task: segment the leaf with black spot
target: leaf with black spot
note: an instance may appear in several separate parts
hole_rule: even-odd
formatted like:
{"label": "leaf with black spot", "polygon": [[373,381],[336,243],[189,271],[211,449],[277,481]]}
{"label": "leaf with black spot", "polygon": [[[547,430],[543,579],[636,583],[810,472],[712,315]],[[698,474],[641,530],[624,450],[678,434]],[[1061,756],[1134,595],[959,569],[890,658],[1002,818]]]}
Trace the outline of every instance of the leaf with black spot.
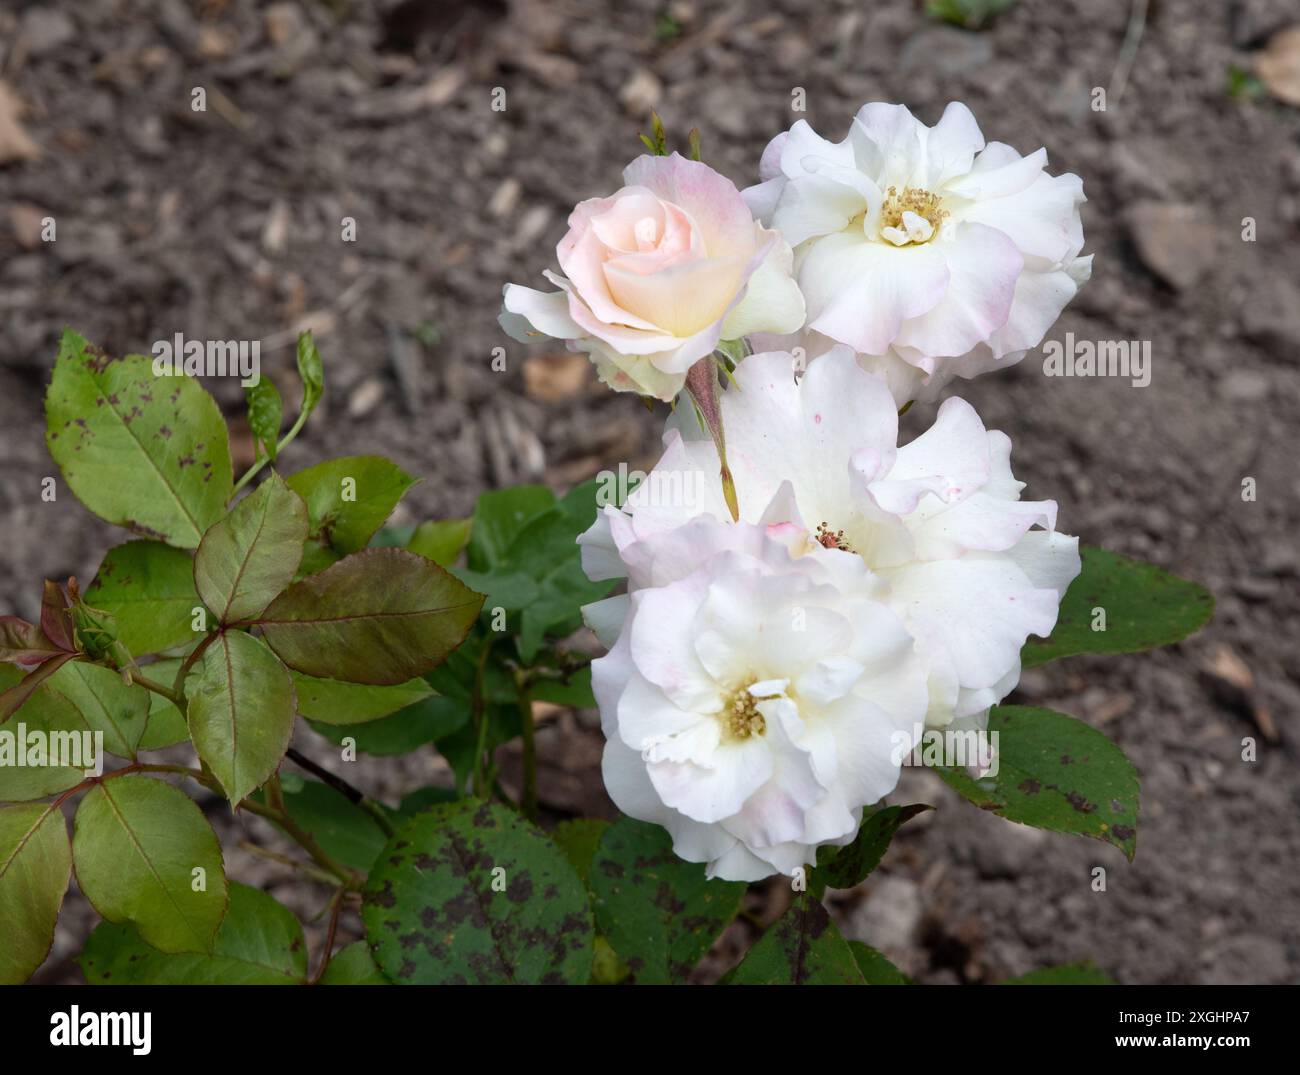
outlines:
{"label": "leaf with black spot", "polygon": [[584,884],[588,883],[591,865],[602,837],[610,827],[610,823],[602,819],[588,818],[579,818],[561,821],[551,833],[551,837],[563,851]]}
{"label": "leaf with black spot", "polygon": [[737,913],[746,885],[706,878],[704,865],[685,861],[673,853],[671,837],[660,827],[623,816],[603,833],[588,871],[598,929],[627,963],[639,984],[683,982]]}
{"label": "leaf with black spot", "polygon": [[224,515],[233,484],[227,427],[214,400],[195,379],[187,376],[157,376],[151,358],[140,355],[112,358],[69,329],[63,335],[45,403],[48,448],[71,489],[87,508],[107,521],[177,547],[194,549],[207,529]]}
{"label": "leaf with black spot", "polygon": [[866,984],[851,948],[830,919],[824,905],[809,892],[797,893],[789,908],[750,949],[743,960],[727,977],[729,984],[855,985]]}
{"label": "leaf with black spot", "polygon": [[1104,735],[1075,718],[1046,709],[1018,706],[999,706],[990,711],[988,732],[997,735],[997,774],[976,780],[965,768],[941,767],[936,770],[947,783],[974,804],[1008,819],[1041,828],[1087,836],[1118,846],[1131,861],[1135,854],[1140,782],[1135,769],[1119,748]]}
{"label": "leaf with black spot", "polygon": [[384,975],[400,984],[584,984],[589,980],[593,959],[593,922],[583,885],[562,852],[550,839],[503,806],[464,798],[418,814],[398,830],[379,855],[365,888],[362,916],[371,950]]}

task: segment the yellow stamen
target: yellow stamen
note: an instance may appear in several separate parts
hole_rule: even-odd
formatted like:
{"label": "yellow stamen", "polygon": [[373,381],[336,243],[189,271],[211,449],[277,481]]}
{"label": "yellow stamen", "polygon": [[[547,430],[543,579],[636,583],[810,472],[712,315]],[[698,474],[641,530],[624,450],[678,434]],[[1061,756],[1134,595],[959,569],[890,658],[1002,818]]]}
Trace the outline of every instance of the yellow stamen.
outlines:
{"label": "yellow stamen", "polygon": [[757,708],[758,699],[753,696],[746,687],[732,693],[728,698],[720,715],[724,729],[724,737],[730,739],[747,739],[755,735],[762,736],[766,730],[765,718]]}
{"label": "yellow stamen", "polygon": [[902,228],[904,212],[911,212],[924,219],[938,232],[942,222],[949,215],[948,211],[940,207],[940,196],[923,189],[907,187],[900,194],[895,186],[890,186],[881,209],[880,228]]}

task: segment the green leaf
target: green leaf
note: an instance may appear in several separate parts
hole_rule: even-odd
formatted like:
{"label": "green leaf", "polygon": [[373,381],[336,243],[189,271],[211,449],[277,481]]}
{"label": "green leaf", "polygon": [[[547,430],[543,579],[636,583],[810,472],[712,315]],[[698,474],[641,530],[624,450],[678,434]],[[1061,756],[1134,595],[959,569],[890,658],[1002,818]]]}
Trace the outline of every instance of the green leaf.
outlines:
{"label": "green leaf", "polygon": [[380,971],[364,941],[357,941],[342,949],[333,956],[319,980],[319,985],[386,985],[390,984]]}
{"label": "green leaf", "polygon": [[137,355],[113,359],[69,329],[63,335],[46,401],[47,446],[73,493],[94,513],[110,522],[181,548],[195,548],[206,530],[223,515],[233,484],[227,430],[217,405],[197,381],[186,376],[156,376],[149,357]]}
{"label": "green leaf", "polygon": [[576,539],[595,520],[597,481],[577,487],[559,501],[542,486],[523,486],[482,494],[477,504],[465,568],[455,572],[463,582],[486,595],[484,607],[494,614],[497,608],[521,614],[509,620],[507,627],[517,636],[518,653],[525,663],[532,663],[546,634],[567,635],[580,626],[580,607],[605,595],[614,585],[613,581],[591,582],[582,571]]}
{"label": "green leaf", "polygon": [[409,550],[430,559],[444,567],[451,566],[468,543],[472,525],[471,518],[437,521],[429,521],[421,524],[415,529],[406,546]]}
{"label": "green leaf", "polygon": [[1115,985],[1115,981],[1107,974],[1086,961],[1054,967],[1038,969],[1000,983],[1004,985]]}
{"label": "green leaf", "polygon": [[831,920],[822,903],[806,892],[797,894],[788,910],[752,947],[741,962],[728,976],[729,984],[862,985],[865,981],[851,949]]}
{"label": "green leaf", "polygon": [[537,594],[523,608],[519,631],[519,652],[525,663],[533,660],[543,637],[548,633],[565,635],[580,626],[580,610],[582,606],[605,596],[613,587],[613,580],[593,582],[583,573],[577,537],[593,523],[597,511],[596,494],[599,483],[592,481],[575,488],[551,510],[534,517],[518,532],[504,555],[504,562],[512,571],[526,574],[537,582]]}
{"label": "green leaf", "polygon": [[308,533],[307,512],[301,498],[273,473],[259,487],[240,502],[205,534],[194,558],[194,578],[198,593],[223,625],[254,618],[293,581]]}
{"label": "green leaf", "polygon": [[441,662],[464,639],[479,612],[483,600],[433,562],[403,549],[367,549],[295,584],[272,603],[260,619],[267,643],[288,666],[305,674],[371,684],[396,685],[423,674]]}
{"label": "green leaf", "polygon": [[851,843],[841,848],[824,846],[818,850],[816,872],[829,888],[850,889],[861,883],[878,865],[898,829],[910,819],[934,807],[924,804],[915,804],[906,806],[892,806],[878,809],[864,817],[857,836]]}
{"label": "green leaf", "polygon": [[296,354],[296,363],[298,372],[303,384],[303,398],[300,410],[303,416],[309,415],[315,408],[323,393],[323,368],[319,352],[310,332],[303,332],[298,335]]}
{"label": "green leaf", "polygon": [[[93,766],[94,743],[84,738],[85,724],[74,707],[60,696],[48,694],[39,688],[18,711],[15,719],[0,730],[0,802],[26,802],[57,794],[81,782]],[[0,664],[0,689],[7,688],[22,679],[22,673],[11,665]],[[78,763],[74,765],[50,765],[50,747],[60,750],[60,759]]]}
{"label": "green leaf", "polygon": [[56,923],[71,873],[71,856],[64,815],[53,804],[29,804],[0,807],[0,938],[0,986],[24,982],[45,961],[53,942]]}
{"label": "green leaf", "polygon": [[292,672],[298,703],[298,713],[308,719],[334,725],[350,725],[371,722],[391,715],[432,697],[433,691],[424,679],[417,677],[397,685],[381,686],[349,683],[340,680],[321,678]]}
{"label": "green leaf", "polygon": [[704,865],[681,860],[673,851],[671,838],[662,827],[622,816],[603,834],[588,874],[598,930],[627,963],[639,984],[664,984],[684,981],[738,911],[746,886],[742,883],[706,879]]}
{"label": "green leaf", "polygon": [[407,548],[416,530],[415,526],[395,525],[385,525],[379,528],[371,538],[368,544],[369,547],[388,547]]}
{"label": "green leaf", "polygon": [[191,621],[200,600],[194,584],[194,563],[190,553],[156,541],[133,540],[108,551],[84,597],[87,603],[110,614],[116,619],[119,639],[134,656],[163,651],[196,640]]}
{"label": "green leaf", "polygon": [[211,770],[232,803],[238,803],[273,774],[288,747],[296,713],[295,687],[287,670],[261,640],[238,630],[223,631],[205,651],[198,673],[187,679],[187,723],[198,755]]}
{"label": "green leaf", "polygon": [[536,680],[531,695],[534,700],[545,701],[573,708],[595,709],[596,704],[591,684],[591,671],[589,665],[574,671],[565,679],[540,678]]}
{"label": "green leaf", "polygon": [[306,502],[310,523],[310,535],[321,545],[337,554],[352,553],[364,548],[387,519],[403,495],[417,480],[389,460],[378,456],[356,456],[333,459],[294,474],[287,479],[288,485]]}
{"label": "green leaf", "polygon": [[[451,568],[451,573],[469,588],[484,595],[484,613],[493,617],[497,608],[510,612],[519,612],[540,599],[540,591],[536,582],[526,574],[516,571],[475,572],[464,568]],[[508,620],[507,629],[518,624],[517,617],[512,625]]]}
{"label": "green leaf", "polygon": [[[1083,548],[1081,574],[1073,581],[1062,602],[1055,629],[1049,639],[1028,641],[1021,653],[1022,666],[1028,668],[1062,657],[1088,653],[1129,653],[1171,644],[1196,632],[1209,621],[1214,609],[1214,597],[1201,586],[1168,573],[1155,566],[1098,548]],[[1101,622],[1094,609],[1105,610],[1105,630],[1093,630],[1094,618]]]}
{"label": "green leaf", "polygon": [[1041,828],[1088,836],[1118,846],[1131,861],[1136,851],[1136,831],[1139,803],[1139,784],[1135,769],[1119,748],[1104,735],[1077,719],[1046,709],[1018,706],[1002,706],[991,709],[988,730],[996,739],[998,774],[975,781],[965,769],[937,767],[936,772],[952,787],[976,805],[1008,819]]}
{"label": "green leaf", "polygon": [[150,705],[148,692],[140,686],[124,684],[119,673],[105,667],[74,660],[64,665],[48,679],[29,704],[37,706],[66,702],[75,710],[83,727],[90,732],[103,732],[105,750],[126,758],[134,758],[147,725]]}
{"label": "green leaf", "polygon": [[237,882],[230,885],[229,909],[219,930],[211,953],[164,953],[148,945],[131,925],[102,922],[91,934],[77,960],[89,985],[278,985],[305,984],[307,973],[307,953],[302,927],[293,914],[268,894]]}
{"label": "green leaf", "polygon": [[591,864],[601,839],[611,824],[603,819],[580,818],[561,821],[551,833],[551,837],[563,851],[584,885],[588,884]]}
{"label": "green leaf", "polygon": [[880,952],[859,941],[847,941],[848,945],[857,965],[867,984],[874,985],[905,985],[912,984],[910,980]]}
{"label": "green leaf", "polygon": [[249,426],[257,447],[257,454],[274,463],[277,455],[279,435],[283,420],[283,402],[280,394],[272,379],[263,375],[255,385],[244,386]]}
{"label": "green leaf", "polygon": [[351,802],[338,791],[318,781],[306,780],[296,789],[284,788],[284,802],[291,818],[309,833],[329,855],[347,866],[365,873],[369,871],[385,844],[386,836],[372,815]]}
{"label": "green leaf", "polygon": [[134,922],[145,941],[163,952],[212,952],[217,930],[226,913],[227,888],[220,846],[213,831],[194,801],[173,786],[148,777],[132,775],[108,779],[94,786],[82,800],[75,817],[72,850],[78,883],[83,893],[102,917],[111,922]]}
{"label": "green leaf", "polygon": [[452,734],[467,724],[470,714],[468,706],[460,700],[436,696],[427,698],[390,716],[362,724],[344,725],[312,721],[310,725],[314,731],[337,745],[343,745],[344,739],[353,739],[359,752],[385,756],[403,754]]}
{"label": "green leaf", "polygon": [[480,495],[475,506],[471,533],[467,550],[468,567],[472,570],[483,572],[500,566],[510,545],[529,522],[553,507],[556,502],[554,495],[547,487],[536,485],[518,485],[506,489],[489,491]]}
{"label": "green leaf", "polygon": [[328,546],[324,546],[309,538],[303,550],[303,556],[298,573],[299,578],[316,574],[324,570],[341,559],[341,555]]}
{"label": "green leaf", "polygon": [[468,799],[430,809],[403,825],[382,852],[366,886],[362,916],[376,961],[389,979],[406,984],[587,983],[593,960],[593,926],[583,887],[561,851],[547,838],[504,806]]}

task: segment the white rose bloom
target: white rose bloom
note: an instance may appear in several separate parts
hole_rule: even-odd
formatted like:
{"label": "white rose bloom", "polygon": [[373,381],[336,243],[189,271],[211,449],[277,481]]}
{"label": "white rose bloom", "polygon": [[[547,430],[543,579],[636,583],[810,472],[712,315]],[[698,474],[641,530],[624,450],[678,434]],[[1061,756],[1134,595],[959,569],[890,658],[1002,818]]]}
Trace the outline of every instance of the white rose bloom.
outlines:
{"label": "white rose bloom", "polygon": [[1047,175],[1045,149],[1023,157],[1005,143],[986,143],[970,111],[961,103],[951,103],[933,129],[918,122],[904,106],[873,103],[861,108],[843,142],[827,142],[802,120],[770,142],[760,163],[761,182],[743,193],[755,215],[781,232],[796,251],[795,272],[807,304],[807,329],[854,348],[866,368],[885,374],[895,388],[905,383],[903,364],[918,370],[918,396],[931,399],[952,376],[967,377],[1018,361],[1039,342],[1091,272],[1091,255],[1084,257],[1079,205],[1085,200],[1078,175]]}
{"label": "white rose bloom", "polygon": [[[955,397],[944,402],[931,429],[899,448],[895,404],[883,380],[860,369],[850,349],[839,346],[811,363],[796,383],[789,353],[752,355],[736,369],[736,385],[721,393],[722,419],[743,523],[757,524],[798,558],[814,558],[835,578],[863,563],[887,586],[882,597],[903,621],[929,666],[929,725],[978,725],[1019,680],[1019,652],[1029,635],[1047,636],[1055,625],[1060,599],[1080,568],[1076,538],[1054,533],[1056,503],[1023,501],[1010,468],[1010,441],[1001,431],[987,431],[970,405]],[[605,508],[581,540],[584,567],[591,578],[629,577],[629,591],[661,586],[682,574],[681,563],[699,562],[702,545],[680,528],[699,515],[727,521],[716,450],[687,407],[678,409],[665,434],[665,453],[645,483],[629,497],[624,509]],[[588,619],[608,641],[627,607],[627,596],[589,606]]]}
{"label": "white rose bloom", "polygon": [[707,863],[708,875],[747,882],[815,863],[817,846],[848,844],[857,833],[863,808],[892,791],[928,703],[925,669],[900,619],[878,600],[884,588],[860,560],[834,572],[812,557],[795,558],[761,528],[701,518],[686,525],[676,543],[670,533],[659,568],[665,584],[640,588],[612,603],[623,623],[611,652],[593,663],[593,681],[607,742],[602,766],[607,790],[624,814],[663,825],[672,836],[676,853],[687,860]]}
{"label": "white rose bloom", "polygon": [[792,332],[804,324],[804,302],[791,276],[793,253],[778,234],[755,221],[735,184],[707,166],[674,154],[661,157],[642,155],[624,170],[625,186],[610,197],[589,199],[576,206],[569,218],[569,230],[556,249],[563,276],[544,274],[561,290],[548,293],[513,284],[506,285],[500,323],[511,337],[527,342],[549,335],[590,356],[602,380],[616,390],[631,391],[669,401],[682,390],[688,369],[722,342],[756,332]]}

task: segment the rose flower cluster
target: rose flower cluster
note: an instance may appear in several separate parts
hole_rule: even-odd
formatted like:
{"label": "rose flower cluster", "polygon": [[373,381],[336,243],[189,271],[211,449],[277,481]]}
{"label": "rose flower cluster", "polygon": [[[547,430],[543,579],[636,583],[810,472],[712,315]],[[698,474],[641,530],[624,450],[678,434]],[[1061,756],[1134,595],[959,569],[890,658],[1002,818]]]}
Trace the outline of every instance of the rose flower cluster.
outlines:
{"label": "rose flower cluster", "polygon": [[838,144],[818,136],[804,120],[770,142],[759,164],[760,183],[742,191],[703,163],[674,155],[641,157],[628,167],[618,192],[577,205],[559,247],[551,294],[508,284],[501,324],[521,341],[552,336],[589,355],[607,385],[675,403],[657,467],[621,506],[606,505],[581,541],[584,569],[592,579],[626,579],[626,591],[586,608],[586,620],[609,650],[592,668],[606,742],[603,767],[607,790],[623,813],[664,826],[682,858],[706,863],[709,875],[748,882],[815,863],[817,847],[852,842],[864,811],[894,790],[904,758],[925,728],[979,728],[1019,680],[1021,646],[1053,631],[1061,598],[1080,567],[1076,539],[1057,533],[1055,502],[1023,499],[1011,465],[1011,442],[958,397],[944,400],[931,427],[899,445],[899,412],[914,400],[936,400],[950,382],[1013,364],[1038,344],[1090,272],[1080,224],[1081,181],[1047,173],[1044,149],[1024,157],[1003,143],[986,143],[969,109],[954,102],[932,128],[898,105],[867,104]]}

